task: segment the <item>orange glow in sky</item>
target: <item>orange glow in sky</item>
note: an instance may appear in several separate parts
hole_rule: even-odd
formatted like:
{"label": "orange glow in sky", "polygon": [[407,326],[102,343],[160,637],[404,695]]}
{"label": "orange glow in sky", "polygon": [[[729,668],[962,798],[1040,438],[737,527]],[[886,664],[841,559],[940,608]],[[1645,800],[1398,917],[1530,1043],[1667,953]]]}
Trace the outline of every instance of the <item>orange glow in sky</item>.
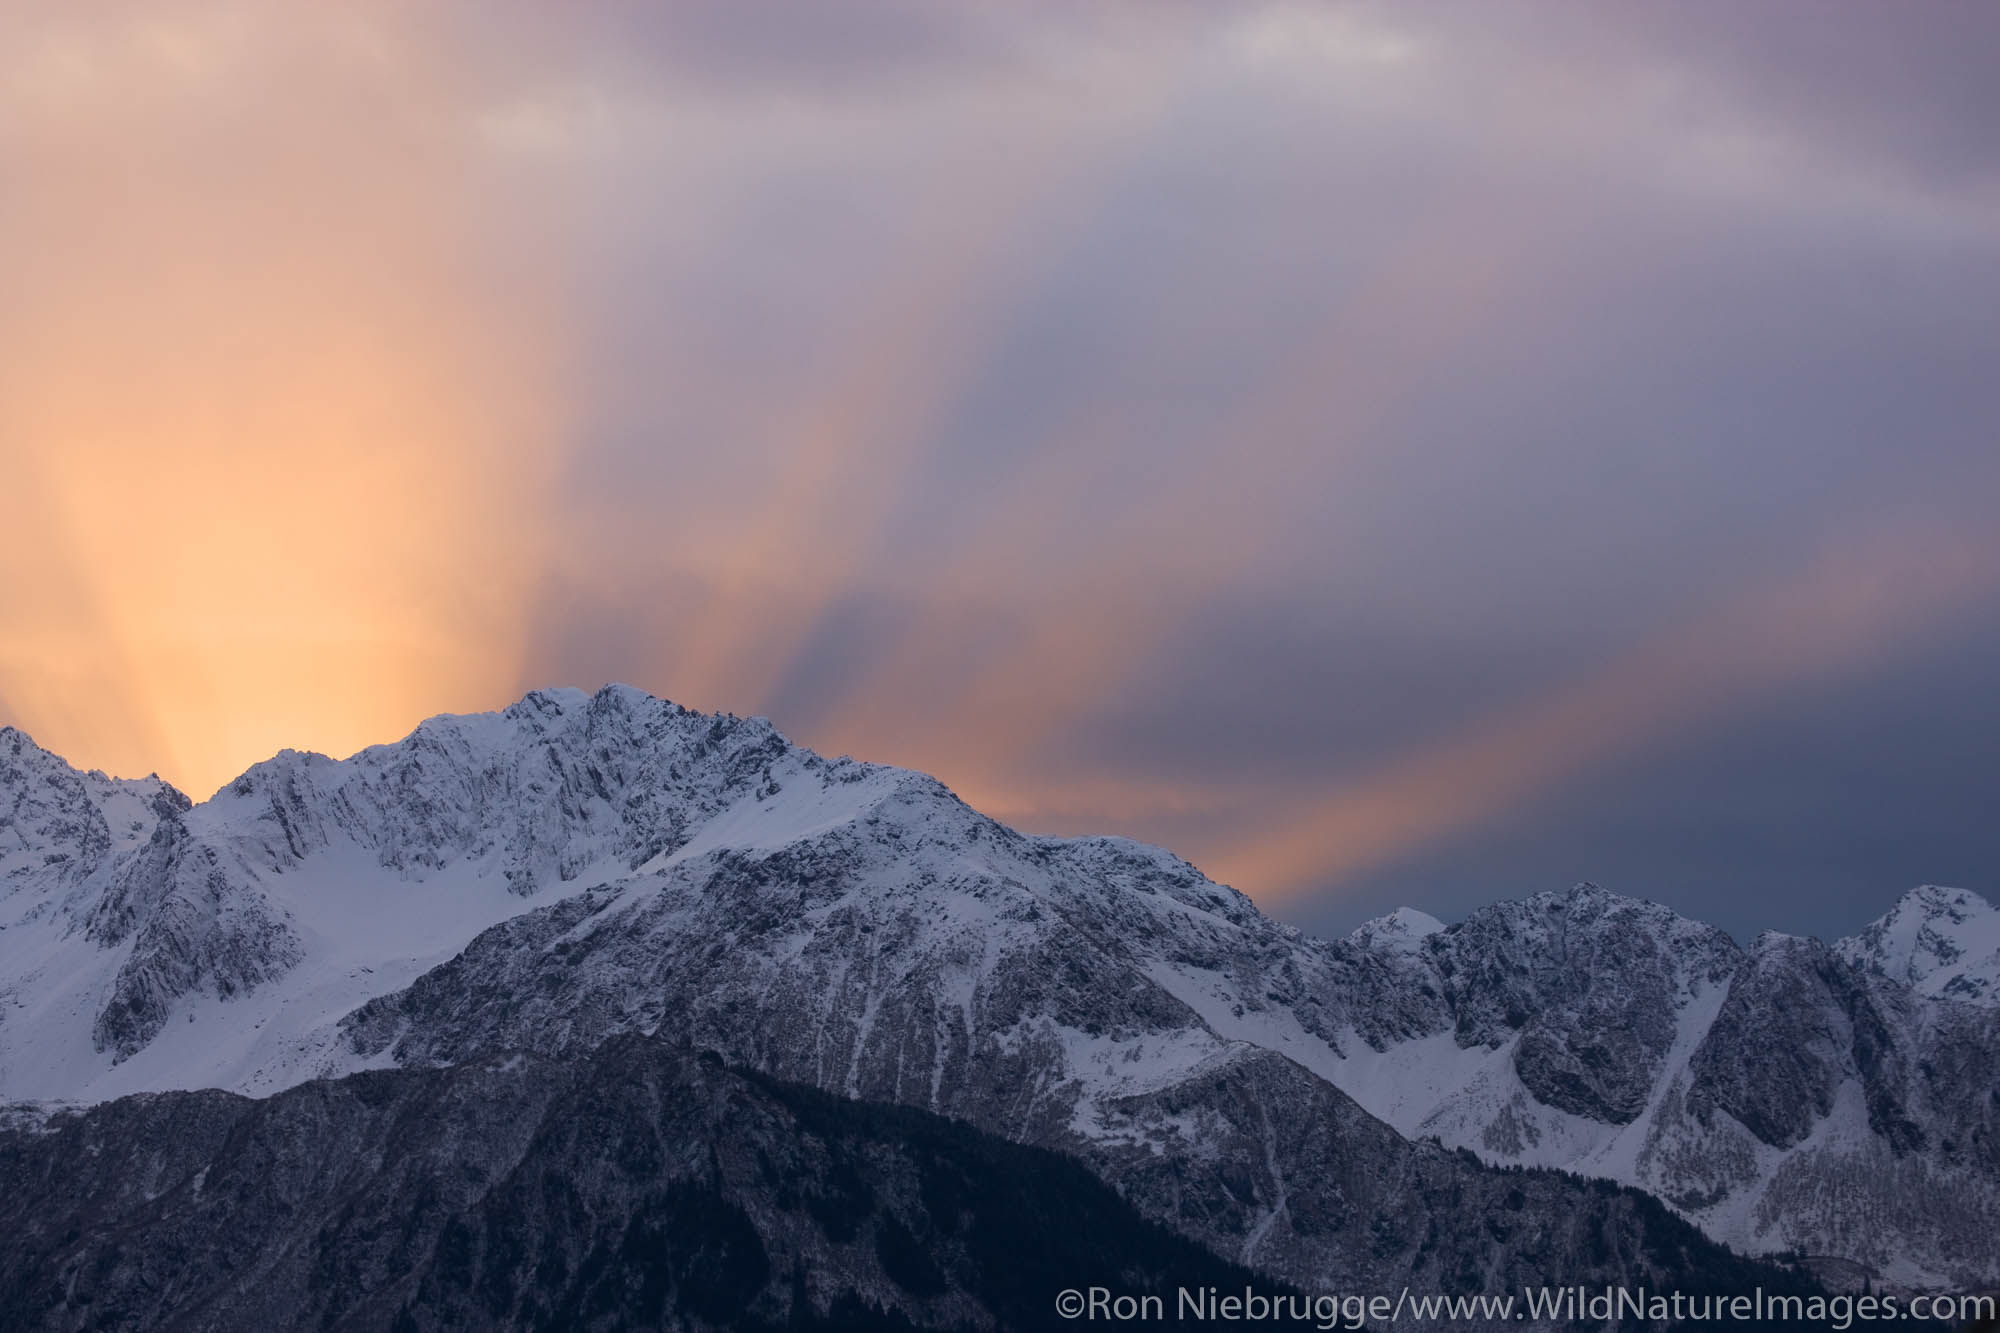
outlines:
{"label": "orange glow in sky", "polygon": [[[1872,308],[1928,256],[1990,255],[1993,192],[1892,179],[1845,134],[1807,133],[1749,94],[1705,85],[1699,114],[1621,64],[1623,44],[1500,51],[1480,26],[1348,10],[1111,6],[1089,22],[969,6],[970,39],[862,52],[800,48],[782,5],[633,7],[605,30],[538,12],[381,3],[283,7],[215,0],[75,6],[30,1],[0,21],[0,717],[82,766],[162,775],[200,798],[283,746],[346,754],[441,712],[498,708],[532,687],[624,680],[701,709],[769,714],[804,744],[932,770],[985,810],[1035,829],[1124,831],[1162,841],[1271,902],[1345,880],[1513,811],[1608,762],[1828,672],[1867,664],[1995,590],[2000,552],[1950,517],[1877,523],[1875,490],[1921,474],[1932,498],[1972,496],[1991,474],[1955,417],[1928,435],[1931,472],[1853,443],[1894,434],[1848,402],[1814,413],[1813,386],[1847,387],[1914,348],[1881,394],[1897,427],[1964,343],[1963,315],[1919,293],[1900,325],[1873,333],[1837,301],[1850,278]],[[1241,770],[1082,753],[1090,724],[1174,677],[1175,654],[1256,657],[1262,644],[1187,646],[1203,615],[1274,589],[1276,630],[1330,605],[1420,662],[1431,641],[1453,644],[1469,693],[1486,684],[1481,652],[1442,632],[1473,622],[1528,643],[1618,619],[1618,650],[1433,732],[1420,726],[1364,761]],[[1804,235],[1842,261],[1766,292],[1741,322],[1731,289],[1783,267]],[[1725,578],[1699,558],[1732,540],[1750,554]],[[1783,316],[1831,287],[1834,315]]]}
{"label": "orange glow in sky", "polygon": [[[7,50],[13,103],[0,149],[11,166],[28,162],[36,189],[11,196],[0,237],[9,254],[31,255],[0,321],[0,420],[12,519],[0,529],[0,702],[42,742],[81,763],[127,774],[156,769],[201,795],[281,745],[344,752],[400,733],[427,711],[502,703],[515,657],[505,599],[536,538],[521,520],[555,431],[554,349],[532,334],[550,315],[479,287],[463,249],[478,210],[451,162],[413,132],[436,88],[416,53],[323,14],[288,42],[235,10],[215,6],[174,23],[138,12],[86,29],[53,22]],[[259,114],[276,85],[285,89],[283,116]],[[378,99],[360,107],[348,95],[359,81]]]}

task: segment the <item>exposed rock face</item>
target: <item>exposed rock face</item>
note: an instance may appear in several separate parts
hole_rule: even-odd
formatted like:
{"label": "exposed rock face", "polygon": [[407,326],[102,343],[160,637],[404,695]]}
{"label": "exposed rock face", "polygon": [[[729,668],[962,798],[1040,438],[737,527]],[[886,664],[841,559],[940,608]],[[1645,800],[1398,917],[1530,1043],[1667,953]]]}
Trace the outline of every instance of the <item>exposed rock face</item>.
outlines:
{"label": "exposed rock face", "polygon": [[1806,1140],[1818,1122],[1831,1114],[1844,1081],[1859,1080],[1867,1108],[1869,1127],[1897,1152],[1922,1150],[1924,1131],[1910,1116],[1904,1098],[1908,1078],[1888,1021],[1863,981],[1818,940],[1768,934],[1761,937],[1690,1064],[1689,1108],[1705,1120],[1712,1107],[1727,1111],[1763,1143],[1786,1149]]}
{"label": "exposed rock face", "polygon": [[[172,1014],[239,998],[281,978],[327,1002],[328,977],[291,974],[303,964],[360,968],[387,981],[405,905],[431,928],[424,948],[399,964],[419,969],[465,943],[478,929],[523,907],[520,899],[574,880],[612,878],[677,847],[706,820],[768,788],[772,760],[793,755],[816,771],[859,772],[862,766],[797,753],[763,721],[704,717],[625,688],[589,696],[573,691],[531,694],[503,714],[431,718],[399,744],[372,748],[344,762],[289,750],[251,770],[198,807],[156,779],[128,783],[76,772],[11,728],[0,736],[0,929],[10,930],[0,962],[0,992],[21,998],[26,1027],[41,1027],[32,1055],[0,1038],[0,1096],[80,1096],[102,1065],[62,1046],[50,1028],[89,1034],[90,1048],[115,1066],[149,1047]],[[358,918],[339,897],[358,881],[372,884],[387,915],[374,923]],[[151,1072],[100,1083],[100,1094],[159,1084]],[[429,882],[473,886],[412,897],[404,886]],[[283,1000],[293,1022],[302,1006]]]}
{"label": "exposed rock face", "polygon": [[1730,977],[1739,953],[1725,932],[1681,919],[1660,906],[1619,897],[1585,884],[1567,896],[1544,895],[1479,911],[1457,928],[1436,933],[1425,940],[1453,1010],[1455,1036],[1461,1046],[1513,1044],[1513,1066],[1522,1085],[1540,1102],[1578,1116],[1617,1125],[1630,1124],[1645,1109],[1675,1036],[1674,1015],[1698,992]]}
{"label": "exposed rock face", "polygon": [[397,744],[370,748],[344,762],[289,750],[251,769],[214,798],[217,816],[239,843],[253,844],[274,871],[341,844],[362,847],[384,868],[418,878],[460,863],[475,864],[522,896],[587,875],[610,877],[680,846],[692,831],[742,797],[769,786],[772,763],[796,752],[765,720],[702,716],[627,688],[611,687],[590,698],[575,691],[533,692],[501,714],[433,717]]}
{"label": "exposed rock face", "polygon": [[[1650,1188],[1723,1239],[1752,1250],[1793,1248],[1848,1257],[1895,1281],[1934,1285],[1991,1283],[2000,1257],[1965,1233],[2000,1228],[2000,1178],[1991,1146],[2000,1130],[2000,1010],[1928,996],[1878,970],[1852,965],[1853,945],[1766,934],[1747,952],[1713,929],[1585,885],[1570,894],[1495,905],[1424,939],[1419,953],[1442,977],[1452,1003],[1455,1055],[1418,1041],[1389,1051],[1363,1100],[1406,1132],[1469,1145],[1490,1161],[1559,1164]],[[1415,1085],[1442,1091],[1428,1100],[1402,1091]]]}
{"label": "exposed rock face", "polygon": [[159,817],[190,808],[186,797],[156,777],[133,781],[112,779],[100,772],[80,773],[12,727],[0,727],[0,896],[27,889],[47,894],[86,881],[114,857],[146,841]]}
{"label": "exposed rock face", "polygon": [[127,947],[109,996],[93,1023],[93,1046],[118,1060],[134,1054],[161,1031],[176,1000],[204,986],[222,1001],[284,973],[301,959],[304,948],[290,922],[261,895],[245,892],[216,848],[192,837],[180,809],[164,810],[145,848],[117,864],[104,895],[90,908],[84,933],[89,940],[107,948]]}
{"label": "exposed rock face", "polygon": [[[976,814],[932,778],[793,748],[760,720],[707,717],[620,687],[532,694],[502,714],[431,719],[404,741],[340,761],[286,752],[192,809],[170,798],[107,848],[90,813],[111,799],[24,741],[0,756],[18,833],[0,914],[0,1096],[95,1101],[144,1088],[216,1086],[261,1093],[370,1066],[456,1066],[502,1050],[572,1061],[620,1034],[656,1033],[842,1096],[915,1106],[1082,1158],[1144,1210],[1221,1254],[1309,1284],[1525,1271],[1569,1242],[1553,1215],[1500,1241],[1474,1236],[1441,1200],[1482,1188],[1426,1137],[1502,1165],[1560,1166],[1647,1188],[1732,1245],[1843,1256],[1897,1282],[1969,1286],[2000,1279],[2000,1256],[1965,1238],[2000,1231],[2000,1009],[1916,987],[1894,922],[1836,948],[1771,936],[1746,953],[1719,930],[1590,886],[1493,906],[1450,928],[1407,910],[1335,942],[1304,937],[1166,852],[1117,838],[1029,838]],[[1926,918],[1933,960],[1982,919],[1967,901]]]}

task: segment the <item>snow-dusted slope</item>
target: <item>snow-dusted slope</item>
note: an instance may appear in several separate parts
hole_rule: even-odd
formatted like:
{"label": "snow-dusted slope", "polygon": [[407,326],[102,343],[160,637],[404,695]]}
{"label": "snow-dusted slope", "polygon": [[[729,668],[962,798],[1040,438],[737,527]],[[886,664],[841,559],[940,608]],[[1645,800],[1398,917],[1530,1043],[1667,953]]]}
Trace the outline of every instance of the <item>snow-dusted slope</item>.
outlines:
{"label": "snow-dusted slope", "polygon": [[0,727],[0,896],[11,898],[23,892],[49,894],[84,880],[114,858],[145,842],[163,814],[189,806],[186,798],[156,777],[134,780],[112,779],[100,771],[78,772],[13,727]]}
{"label": "snow-dusted slope", "polygon": [[1331,1077],[1402,1132],[1469,1148],[1494,1164],[1557,1165],[1655,1191],[1717,1238],[1754,1253],[1793,1248],[1855,1260],[1891,1281],[1927,1286],[1993,1282],[2000,1255],[1986,1238],[2000,1232],[2000,1010],[1925,996],[1890,978],[1851,966],[1821,941],[1767,933],[1745,952],[1715,929],[1591,887],[1496,905],[1424,938],[1416,957],[1447,996],[1450,1022],[1423,1036],[1354,1057]]}
{"label": "snow-dusted slope", "polygon": [[[757,720],[705,717],[623,687],[534,693],[501,714],[431,719],[402,741],[340,761],[286,752],[191,809],[171,790],[80,776],[10,732],[0,750],[7,894],[0,907],[0,1099],[101,1099],[137,1089],[216,1086],[257,1093],[372,1065],[433,1065],[508,1047],[564,1056],[627,1030],[659,1032],[848,1096],[911,1103],[1085,1157],[1132,1198],[1225,1253],[1304,1280],[1351,1259],[1354,1198],[1393,1211],[1423,1160],[1375,1120],[1501,1164],[1555,1165],[1644,1186],[1731,1244],[1848,1256],[1904,1282],[1959,1283],[2000,1279],[2000,1258],[1973,1238],[2000,1230],[2000,1010],[1927,993],[1908,956],[1881,950],[1861,968],[1817,942],[1768,937],[1746,952],[1718,930],[1591,886],[1494,906],[1450,927],[1408,908],[1334,942],[1303,937],[1165,851],[1118,839],[1028,838],[977,814],[923,774],[812,755]],[[1373,1240],[1401,1264],[1429,1251],[1420,1236]],[[1459,1224],[1424,1204],[1421,1224],[1442,1236]]]}
{"label": "snow-dusted slope", "polygon": [[144,1089],[215,1086],[267,1092],[323,1071],[335,1019],[452,957],[482,930],[568,889],[629,875],[636,865],[665,858],[702,832],[746,845],[789,842],[843,812],[803,787],[788,804],[768,801],[796,768],[841,769],[788,746],[765,721],[703,717],[621,686],[590,696],[576,690],[533,693],[501,714],[433,717],[402,741],[341,760],[289,751],[258,765],[198,807],[155,779],[129,784],[75,771],[12,729],[0,734],[0,848],[0,1099],[95,1100]]}
{"label": "snow-dusted slope", "polygon": [[1972,891],[1928,885],[1912,890],[1888,913],[1834,947],[1845,960],[1908,985],[1926,995],[2000,1004],[2000,910]]}
{"label": "snow-dusted slope", "polygon": [[[1166,852],[1119,839],[1029,839],[975,814],[930,777],[796,750],[759,721],[705,718],[628,690],[533,695],[498,717],[433,719],[404,741],[340,761],[281,754],[202,805],[161,817],[146,843],[55,894],[25,895],[0,943],[17,1010],[0,1023],[7,1096],[96,1100],[134,1089],[211,1084],[257,1093],[378,1064],[426,1065],[498,1045],[576,1057],[623,1030],[646,1029],[847,1095],[936,1107],[1009,1137],[1077,1154],[1144,1210],[1222,1253],[1295,1278],[1365,1283],[1541,1280],[1637,1243],[1643,1211],[1560,1177],[1501,1178],[1438,1146],[1412,1145],[1278,1049],[1327,1065],[1343,1032],[1391,1039],[1410,1027],[1398,972],[1360,949],[1309,944]],[[1512,1208],[1525,1216],[1497,1231],[1488,1219]]]}

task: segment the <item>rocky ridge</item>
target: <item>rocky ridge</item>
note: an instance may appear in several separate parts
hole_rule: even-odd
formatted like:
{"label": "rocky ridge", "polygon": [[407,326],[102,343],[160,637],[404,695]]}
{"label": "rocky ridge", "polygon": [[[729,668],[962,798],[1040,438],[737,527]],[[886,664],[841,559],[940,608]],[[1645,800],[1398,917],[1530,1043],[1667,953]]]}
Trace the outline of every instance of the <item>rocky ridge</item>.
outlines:
{"label": "rocky ridge", "polygon": [[[1559,1166],[1646,1188],[1731,1245],[1841,1256],[1897,1283],[1975,1285],[2000,1279],[2000,1261],[1975,1238],[2000,1230],[1996,1007],[1926,990],[1841,946],[1769,936],[1745,951],[1718,930],[1592,887],[1493,906],[1449,928],[1409,910],[1338,941],[1304,937],[1166,852],[1123,840],[1029,838],[976,814],[924,775],[812,755],[755,719],[712,718],[615,686],[599,693],[537,692],[501,714],[430,720],[404,741],[343,760],[282,754],[200,805],[156,815],[143,847],[90,853],[95,827],[73,797],[17,800],[0,834],[25,845],[0,882],[0,1096],[93,1101],[144,1088],[211,1085],[258,1093],[369,1067],[451,1068],[500,1050],[572,1059],[623,1033],[651,1033],[721,1052],[730,1061],[848,1097],[916,1106],[1083,1159],[1143,1210],[1221,1254],[1300,1281],[1485,1280],[1550,1262],[1552,1217],[1537,1215],[1495,1250],[1456,1204],[1490,1178],[1455,1148],[1497,1165]],[[15,744],[9,788],[47,784],[48,762]]]}

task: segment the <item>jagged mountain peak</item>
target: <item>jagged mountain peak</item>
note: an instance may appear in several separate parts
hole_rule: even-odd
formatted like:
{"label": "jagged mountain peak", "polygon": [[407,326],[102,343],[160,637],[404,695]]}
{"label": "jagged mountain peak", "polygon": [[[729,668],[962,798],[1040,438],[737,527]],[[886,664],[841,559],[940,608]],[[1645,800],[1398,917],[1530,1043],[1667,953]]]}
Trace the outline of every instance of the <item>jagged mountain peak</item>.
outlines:
{"label": "jagged mountain peak", "polygon": [[1507,921],[1523,927],[1531,923],[1547,923],[1553,928],[1560,928],[1568,921],[1594,918],[1624,907],[1657,909],[1657,904],[1613,892],[1587,880],[1566,889],[1541,890],[1516,898],[1502,898],[1476,909],[1449,929],[1456,929],[1475,922]]}
{"label": "jagged mountain peak", "polygon": [[1854,965],[1909,985],[1924,994],[1974,1002],[2000,1002],[2000,911],[1982,895],[1967,889],[1924,884],[1906,893],[1889,912],[1834,946],[1839,955]]}
{"label": "jagged mountain peak", "polygon": [[[429,717],[401,739],[342,758],[289,749],[255,765],[207,800],[135,832],[130,849],[113,848],[81,777],[42,752],[60,807],[40,820],[92,854],[40,870],[46,837],[6,858],[35,869],[36,881],[63,892],[21,895],[29,910],[0,922],[38,925],[9,938],[0,992],[52,972],[72,980],[40,998],[51,1020],[41,1033],[0,1029],[0,1087],[68,1097],[92,1088],[176,1086],[214,1066],[216,1046],[167,1023],[209,1011],[254,1043],[262,1029],[316,1030],[390,984],[403,984],[534,901],[666,874],[678,863],[788,856],[802,867],[857,843],[880,840],[919,883],[946,876],[981,842],[1073,867],[1074,884],[1162,882],[1204,910],[1256,914],[1251,906],[1191,892],[1201,877],[1169,855],[1108,843],[1043,847],[976,814],[926,774],[817,755],[784,739],[767,719],[698,713],[626,686],[536,691],[499,712]],[[296,1072],[299,1058],[280,1053],[277,1064]]]}
{"label": "jagged mountain peak", "polygon": [[[1303,1274],[1347,1242],[1293,1223],[1332,1202],[1297,1192],[1325,1174],[1319,1147],[1285,1140],[1324,1121],[1361,1134],[1361,1111],[1502,1162],[1569,1167],[1650,1187],[1731,1239],[1761,1247],[1807,1243],[1880,1261],[1890,1241],[1838,1231],[1855,1210],[1815,1202],[1825,1181],[1856,1172],[1880,1186],[1921,1156],[1944,1217],[2000,1218],[2000,1166],[1979,1156],[2000,1134],[1984,1095],[2000,1040],[1986,1009],[1930,1002],[1896,977],[1857,970],[1816,940],[1768,935],[1747,952],[1719,929],[1589,883],[1485,907],[1451,926],[1407,907],[1334,942],[1303,936],[1170,852],[1126,839],[1025,836],[971,810],[934,777],[811,752],[762,719],[699,713],[626,686],[536,691],[493,713],[441,714],[349,758],[281,751],[197,806],[162,810],[142,845],[33,874],[60,892],[0,894],[0,1095],[100,1100],[129,1091],[213,1085],[258,1094],[380,1063],[420,1067],[510,1048],[569,1055],[622,1032],[664,1033],[834,1092],[944,1111],[1153,1180],[1162,1207],[1183,1207],[1186,1164],[1227,1159],[1227,1179],[1200,1177],[1202,1234],[1246,1258]],[[0,738],[0,772],[21,775],[1,812],[20,825],[21,791],[66,801],[92,829],[99,783],[10,735]],[[1936,1276],[1990,1271],[1927,1215],[1892,1232]],[[1961,930],[1983,918],[1979,899],[1923,889],[1890,914]]]}
{"label": "jagged mountain peak", "polygon": [[1932,884],[1924,884],[1911,889],[1899,902],[1899,906],[1918,904],[1937,911],[1976,911],[1989,912],[1995,910],[1990,900],[1970,889]]}
{"label": "jagged mountain peak", "polygon": [[461,758],[484,759],[498,752],[537,744],[638,743],[669,733],[690,734],[705,728],[714,739],[730,733],[759,741],[773,738],[792,749],[768,718],[696,711],[629,685],[609,684],[592,693],[573,686],[536,689],[498,710],[464,713],[439,713],[421,720],[403,737],[363,748],[344,759],[288,748],[256,764],[221,790],[237,787],[248,777],[254,787],[261,776],[319,764],[382,766],[416,753],[449,750]]}
{"label": "jagged mountain peak", "polygon": [[63,757],[38,744],[28,732],[12,725],[0,726],[0,769],[37,770],[57,769],[82,774]]}
{"label": "jagged mountain peak", "polygon": [[1681,1014],[1728,981],[1740,964],[1741,952],[1727,934],[1649,901],[1620,895],[1587,883],[1482,908],[1423,940],[1423,954],[1436,969],[1460,1048],[1510,1049],[1513,1072],[1523,1090],[1540,1102],[1586,1120],[1611,1125],[1630,1124],[1644,1112],[1677,1040]]}
{"label": "jagged mountain peak", "polygon": [[154,771],[136,779],[116,777],[99,768],[79,769],[60,754],[39,744],[30,733],[13,725],[0,726],[0,771],[32,769],[44,773],[73,774],[78,778],[105,788],[143,788],[147,790],[166,789],[182,795]]}
{"label": "jagged mountain peak", "polygon": [[80,771],[59,755],[36,744],[26,732],[11,726],[0,729],[0,896],[23,889],[47,891],[81,882],[102,869],[111,859],[147,842],[160,819],[189,808],[188,798],[155,775],[139,779],[112,778],[100,770]]}
{"label": "jagged mountain peak", "polygon": [[1565,891],[1552,890],[1487,905],[1439,933],[1434,945],[1496,953],[1533,956],[1552,963],[1613,944],[1629,949],[1644,941],[1644,953],[1663,953],[1683,958],[1700,974],[1717,980],[1735,966],[1742,952],[1726,932],[1651,900],[1620,894],[1586,880]]}
{"label": "jagged mountain peak", "polygon": [[28,732],[12,724],[0,725],[0,764],[17,758],[29,751],[44,755],[52,754],[37,743]]}
{"label": "jagged mountain peak", "polygon": [[745,793],[771,793],[780,785],[773,766],[791,765],[824,774],[836,766],[790,744],[767,720],[697,713],[627,686],[613,685],[591,694],[573,688],[536,690],[498,712],[433,715],[397,741],[368,747],[343,760],[289,750],[255,765],[216,794],[212,819],[244,833],[259,826],[277,864],[344,837],[359,843],[392,867],[418,878],[456,863],[493,861],[519,894],[615,866],[626,871],[680,844],[694,825]]}

